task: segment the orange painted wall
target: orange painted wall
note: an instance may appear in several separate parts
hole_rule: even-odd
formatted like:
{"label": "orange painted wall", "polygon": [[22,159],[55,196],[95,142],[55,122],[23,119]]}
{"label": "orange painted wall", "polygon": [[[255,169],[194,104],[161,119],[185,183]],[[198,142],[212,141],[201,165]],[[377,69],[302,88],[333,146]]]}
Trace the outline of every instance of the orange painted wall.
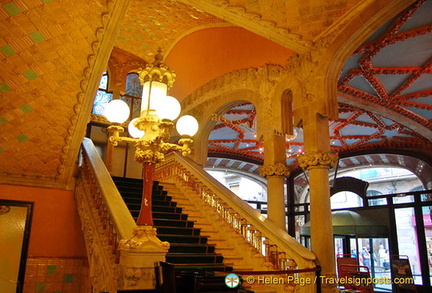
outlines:
{"label": "orange painted wall", "polygon": [[33,209],[33,215],[28,254],[28,257],[86,257],[86,252],[83,235],[81,231],[81,225],[72,191],[8,185],[0,185],[0,199],[14,200],[34,202]]}
{"label": "orange painted wall", "polygon": [[266,64],[276,64],[284,66],[286,61],[294,52],[269,40],[238,27],[224,27],[222,28],[209,28],[194,32],[186,36],[179,41],[165,58],[165,62],[177,75],[176,80],[170,94],[181,100],[191,93],[197,88],[214,79],[232,71],[249,68],[258,68]]}

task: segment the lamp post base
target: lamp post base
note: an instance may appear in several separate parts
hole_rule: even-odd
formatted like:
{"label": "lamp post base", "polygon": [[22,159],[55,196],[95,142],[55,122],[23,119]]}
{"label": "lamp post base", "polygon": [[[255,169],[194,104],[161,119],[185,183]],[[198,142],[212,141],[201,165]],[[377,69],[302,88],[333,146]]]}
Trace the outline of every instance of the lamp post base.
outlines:
{"label": "lamp post base", "polygon": [[152,207],[152,194],[154,178],[154,174],[156,163],[149,163],[145,162],[143,165],[143,189],[141,206],[139,215],[137,219],[137,225],[153,226]]}

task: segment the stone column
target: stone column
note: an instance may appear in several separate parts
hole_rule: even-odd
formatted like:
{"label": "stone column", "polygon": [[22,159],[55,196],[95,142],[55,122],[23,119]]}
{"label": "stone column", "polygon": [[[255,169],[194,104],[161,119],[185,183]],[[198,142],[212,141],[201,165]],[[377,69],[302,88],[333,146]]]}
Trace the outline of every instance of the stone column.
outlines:
{"label": "stone column", "polygon": [[[337,164],[337,154],[331,152],[330,149],[328,119],[318,114],[310,114],[309,119],[304,124],[305,152],[298,156],[298,161],[301,168],[308,171],[310,190],[310,207],[311,245],[312,251],[317,255],[317,263],[321,266],[322,270],[321,275],[329,279],[323,279],[335,281],[336,275],[336,270],[331,209],[330,202],[329,169]],[[324,282],[322,285],[322,292],[337,292],[336,284],[329,284]]]}
{"label": "stone column", "polygon": [[272,165],[263,165],[260,169],[260,174],[267,179],[267,206],[268,218],[285,231],[286,231],[286,217],[284,187],[286,177],[289,176],[290,172],[289,168],[283,163],[279,163]]}

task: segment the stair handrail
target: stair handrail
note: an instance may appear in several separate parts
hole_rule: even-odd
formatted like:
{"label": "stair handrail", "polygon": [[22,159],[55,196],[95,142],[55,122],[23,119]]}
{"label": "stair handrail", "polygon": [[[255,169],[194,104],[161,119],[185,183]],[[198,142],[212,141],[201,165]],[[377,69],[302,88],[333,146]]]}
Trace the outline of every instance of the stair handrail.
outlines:
{"label": "stair handrail", "polygon": [[116,186],[106,166],[93,143],[90,139],[85,138],[82,144],[84,153],[89,162],[88,167],[90,168],[97,185],[97,186],[106,206],[109,217],[115,231],[118,236],[118,240],[125,239],[130,239],[133,235],[133,231],[137,226],[130,212]]}
{"label": "stair handrail", "polygon": [[[155,179],[162,181],[165,179],[174,178],[201,194],[201,198],[205,200],[212,206],[217,209],[221,216],[226,220],[244,236],[246,237],[248,241],[274,265],[274,269],[301,268],[313,268],[317,265],[313,262],[316,258],[315,254],[302,245],[278,226],[264,216],[207,173],[203,168],[188,157],[182,157],[176,153],[167,154],[165,161],[157,165]],[[265,240],[266,249],[261,249],[262,242],[254,239],[256,235],[263,236]],[[294,267],[290,261],[294,261]]]}
{"label": "stair handrail", "polygon": [[131,214],[116,187],[106,167],[92,141],[85,137],[82,143],[81,154],[79,161],[79,170],[76,182],[75,192],[74,192],[86,245],[92,283],[95,292],[113,292],[123,288],[127,285],[122,266],[119,244],[122,240],[131,239],[137,226]]}

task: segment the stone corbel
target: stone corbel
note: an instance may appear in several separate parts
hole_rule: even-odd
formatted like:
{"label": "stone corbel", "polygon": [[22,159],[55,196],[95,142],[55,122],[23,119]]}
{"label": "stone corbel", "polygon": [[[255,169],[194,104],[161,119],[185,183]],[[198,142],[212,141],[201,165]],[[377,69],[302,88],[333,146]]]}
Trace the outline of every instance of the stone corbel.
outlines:
{"label": "stone corbel", "polygon": [[333,167],[337,164],[338,160],[338,154],[333,152],[309,152],[301,154],[297,157],[299,165],[303,170],[316,169],[323,169],[321,168],[329,169]]}
{"label": "stone corbel", "polygon": [[154,289],[156,285],[155,268],[154,264],[161,261],[165,261],[165,257],[170,247],[169,242],[164,242],[156,237],[156,228],[149,226],[139,226],[134,229],[132,238],[125,240],[121,240],[119,244],[120,258],[120,266],[119,287],[123,289],[134,289],[138,290]]}
{"label": "stone corbel", "polygon": [[259,167],[260,175],[264,177],[265,178],[273,176],[282,176],[286,177],[290,175],[290,169],[286,164],[280,163],[279,163],[272,165],[266,164],[262,166]]}

